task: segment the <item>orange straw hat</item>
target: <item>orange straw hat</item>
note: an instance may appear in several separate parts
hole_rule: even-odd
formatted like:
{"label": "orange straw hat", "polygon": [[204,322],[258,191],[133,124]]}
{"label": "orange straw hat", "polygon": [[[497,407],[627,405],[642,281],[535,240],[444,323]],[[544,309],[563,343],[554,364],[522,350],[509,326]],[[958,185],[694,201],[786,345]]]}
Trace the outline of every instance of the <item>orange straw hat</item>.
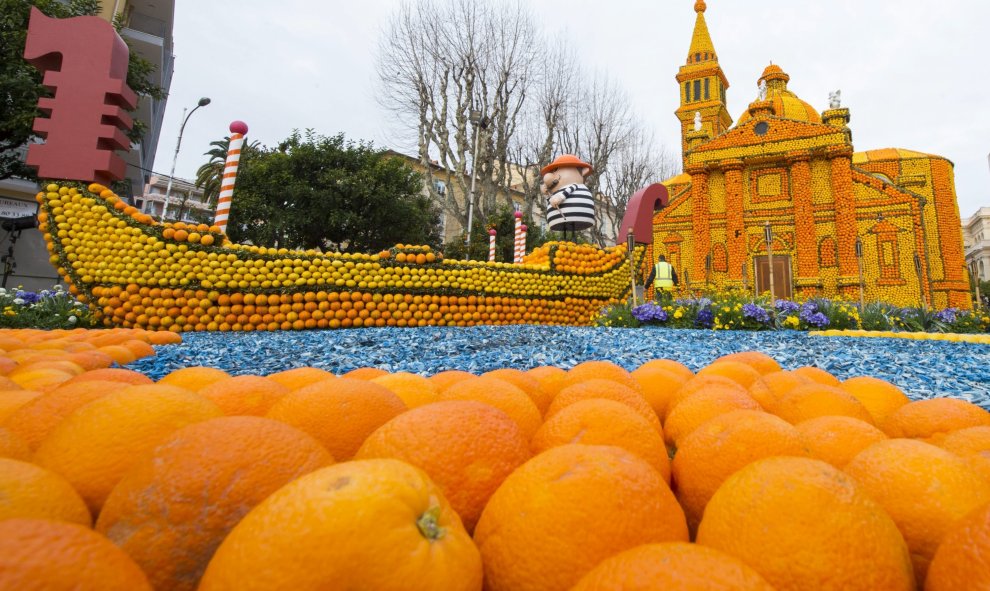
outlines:
{"label": "orange straw hat", "polygon": [[589,173],[593,172],[591,165],[586,163],[576,156],[571,154],[565,154],[558,157],[552,162],[541,170],[541,175],[544,175],[557,169],[563,167],[589,168]]}

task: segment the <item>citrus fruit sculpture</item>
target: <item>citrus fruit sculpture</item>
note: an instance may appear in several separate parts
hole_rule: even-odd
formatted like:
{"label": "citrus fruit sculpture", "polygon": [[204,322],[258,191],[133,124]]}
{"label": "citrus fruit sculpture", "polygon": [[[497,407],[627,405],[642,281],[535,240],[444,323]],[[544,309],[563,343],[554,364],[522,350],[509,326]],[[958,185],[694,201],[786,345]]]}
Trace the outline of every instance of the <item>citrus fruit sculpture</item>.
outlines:
{"label": "citrus fruit sculpture", "polygon": [[52,262],[77,297],[88,303],[97,319],[107,326],[176,330],[296,330],[312,328],[501,324],[586,325],[604,307],[627,295],[630,285],[630,259],[636,265],[644,252],[641,246],[629,257],[625,244],[605,249],[562,242],[543,247],[524,264],[448,260],[427,246],[402,245],[374,254],[330,253],[269,248],[230,243],[217,226],[158,222],[130,205],[102,185],[49,184],[36,196],[41,206],[38,222],[47,242]]}

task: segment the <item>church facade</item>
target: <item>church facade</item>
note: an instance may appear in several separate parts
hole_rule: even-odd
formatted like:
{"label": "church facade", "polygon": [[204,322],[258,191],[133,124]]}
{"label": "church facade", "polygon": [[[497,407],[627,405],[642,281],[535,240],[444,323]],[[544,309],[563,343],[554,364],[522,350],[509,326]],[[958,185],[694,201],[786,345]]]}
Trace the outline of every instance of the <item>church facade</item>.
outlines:
{"label": "church facade", "polygon": [[729,82],[721,68],[705,20],[706,2],[696,0],[697,18],[687,61],[677,75],[681,101],[676,114],[682,125],[683,174],[665,181],[670,204],[653,216],[654,239],[649,260],[663,253],[679,273],[681,284],[695,291],[741,288],[763,292],[771,289],[777,297],[859,297],[861,280],[867,300],[881,300],[902,306],[971,307],[952,163],[942,157],[904,149],[854,150],[848,108],[842,108],[836,92],[827,110],[819,112],[788,89],[789,75],[772,63],[758,80],[759,95],[734,125],[725,100]]}

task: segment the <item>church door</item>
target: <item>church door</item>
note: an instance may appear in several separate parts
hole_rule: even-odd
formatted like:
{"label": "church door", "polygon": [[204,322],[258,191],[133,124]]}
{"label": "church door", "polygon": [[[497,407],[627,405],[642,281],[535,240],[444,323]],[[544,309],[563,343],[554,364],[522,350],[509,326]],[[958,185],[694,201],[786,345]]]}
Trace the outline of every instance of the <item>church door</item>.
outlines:
{"label": "church door", "polygon": [[[792,280],[791,257],[787,255],[773,255],[773,276],[774,283],[773,294],[775,298],[783,298],[788,299],[792,297]],[[757,293],[761,294],[770,290],[769,256],[754,256],[755,277]]]}

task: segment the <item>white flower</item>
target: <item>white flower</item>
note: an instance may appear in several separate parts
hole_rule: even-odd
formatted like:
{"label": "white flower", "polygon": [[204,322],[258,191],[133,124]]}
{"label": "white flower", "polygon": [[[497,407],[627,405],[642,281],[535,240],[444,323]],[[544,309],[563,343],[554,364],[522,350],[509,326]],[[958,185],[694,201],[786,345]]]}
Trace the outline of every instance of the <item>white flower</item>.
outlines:
{"label": "white flower", "polygon": [[78,321],[77,320],[76,316],[72,315],[74,316],[69,316],[68,321],[69,324],[74,324]]}
{"label": "white flower", "polygon": [[13,301],[14,304],[20,305],[24,305],[25,303],[25,301],[21,298],[15,298]]}

